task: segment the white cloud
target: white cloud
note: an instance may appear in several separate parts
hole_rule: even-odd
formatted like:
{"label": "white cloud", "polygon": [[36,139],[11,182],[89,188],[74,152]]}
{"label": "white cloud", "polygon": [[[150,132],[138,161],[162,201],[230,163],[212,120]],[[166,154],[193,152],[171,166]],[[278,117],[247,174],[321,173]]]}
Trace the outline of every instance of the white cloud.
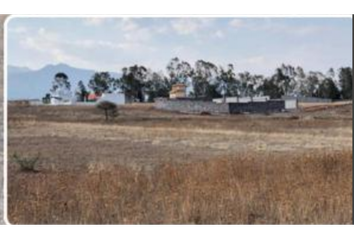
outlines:
{"label": "white cloud", "polygon": [[40,28],[35,34],[31,34],[26,37],[20,41],[20,43],[24,48],[31,49],[39,51],[46,51],[47,49],[54,48],[56,47],[55,44],[58,40],[58,36],[56,34],[48,32],[45,28]]}
{"label": "white cloud", "polygon": [[79,66],[92,67],[92,65],[87,61],[69,53],[66,48],[67,47],[66,42],[61,40],[60,36],[54,33],[48,31],[44,28],[40,28],[36,33],[37,34],[32,34],[26,37],[20,41],[20,44],[23,48],[38,52],[39,54],[43,54],[49,56],[53,62],[62,63],[68,63]]}
{"label": "white cloud", "polygon": [[[53,32],[49,31],[45,28],[41,28],[35,32],[26,35],[19,40],[20,46],[26,51],[30,50],[33,54],[37,56],[36,66],[41,65],[44,63],[65,63],[73,66],[90,69],[115,71],[125,64],[123,63],[115,63],[115,55],[125,56],[127,61],[131,61],[132,64],[140,61],[141,56],[148,55],[155,51],[153,44],[149,44],[148,39],[145,34],[146,28],[138,28],[134,31],[124,31],[121,38],[116,40],[102,39],[84,39],[86,38],[72,40],[60,35],[58,32]],[[34,63],[29,65],[34,67]]]}
{"label": "white cloud", "polygon": [[150,30],[146,28],[140,28],[133,31],[128,31],[123,34],[124,39],[129,42],[133,42],[137,43],[137,42],[141,43],[143,42],[147,42],[152,38],[152,34]]}
{"label": "white cloud", "polygon": [[275,20],[270,18],[265,18],[267,19],[263,19],[263,21],[254,23],[250,25],[248,25],[248,28],[255,31],[264,31],[277,33],[281,33],[294,36],[301,37],[316,34],[327,31],[329,32],[331,30],[322,26],[308,25],[300,25],[298,24],[294,26],[289,26],[289,24],[281,22]]}
{"label": "white cloud", "polygon": [[120,25],[121,30],[128,32],[134,31],[139,29],[139,26],[133,19],[129,18],[123,18],[120,22],[119,27]]}
{"label": "white cloud", "polygon": [[235,68],[237,72],[242,72],[246,71],[250,72],[254,74],[263,74],[268,75],[273,74],[274,69],[278,66],[277,64],[276,57],[267,55],[268,56],[260,55],[253,55],[255,56],[250,56],[242,58],[235,59]]}
{"label": "white cloud", "polygon": [[211,26],[212,20],[213,19],[203,18],[181,18],[183,19],[179,19],[173,20],[171,22],[171,27],[175,30],[177,34],[183,35],[194,34],[201,30],[205,29]]}
{"label": "white cloud", "polygon": [[159,34],[163,34],[168,33],[169,28],[165,25],[161,25],[159,26],[154,26],[153,30],[155,30],[153,31]]}
{"label": "white cloud", "polygon": [[123,19],[119,21],[118,27],[120,31],[121,36],[123,36],[123,38],[118,44],[119,47],[123,49],[132,49],[132,47],[142,46],[143,45],[147,45],[153,36],[153,29],[147,28],[149,27],[144,27],[140,26],[138,22],[134,19],[130,18],[123,18]]}
{"label": "white cloud", "polygon": [[77,48],[81,48],[93,50],[96,49],[102,50],[102,48],[107,49],[114,50],[118,50],[127,49],[129,48],[125,46],[127,45],[118,42],[114,42],[102,40],[84,39],[79,39],[81,40],[72,41],[74,42],[70,41],[65,42],[65,44],[74,46]]}
{"label": "white cloud", "polygon": [[28,29],[27,28],[22,26],[20,26],[13,28],[9,27],[8,31],[12,33],[19,34],[24,34],[28,32]]}
{"label": "white cloud", "polygon": [[113,43],[111,44],[107,42],[105,45],[100,45],[102,46],[121,51],[124,51],[126,55],[127,54],[134,55],[139,54],[137,55],[144,54],[148,54],[148,52],[152,52],[156,50],[152,45],[145,44],[140,42],[134,42],[125,41],[121,42]]}
{"label": "white cloud", "polygon": [[[272,73],[275,67],[282,62],[301,64],[315,69],[325,65],[347,61],[346,52],[352,52],[347,50],[348,42],[337,30],[330,24],[317,24],[313,22],[289,20],[281,20],[269,18],[257,19],[235,18],[231,19],[173,18],[159,19],[123,18],[94,18],[92,19],[77,19],[75,24],[62,25],[62,21],[55,24],[44,21],[41,26],[45,27],[38,30],[37,23],[33,26],[30,21],[9,25],[9,31],[11,52],[11,60],[18,65],[38,66],[49,63],[64,62],[74,66],[96,69],[107,69],[138,63],[148,64],[157,69],[164,69],[169,59],[176,56],[193,64],[197,59],[206,59],[218,64],[225,64],[233,62],[238,70],[247,70],[257,73]],[[322,38],[321,44],[312,39],[307,40],[307,36],[313,37],[314,33],[319,33],[318,38]],[[333,27],[331,35],[325,32]],[[300,45],[309,46],[305,49],[300,49]],[[333,46],[337,49],[337,53],[332,53]],[[286,36],[279,40],[278,35]],[[79,32],[77,22],[82,28]],[[84,27],[83,22],[89,24]],[[246,28],[248,31],[239,31]],[[296,52],[291,54],[290,50]]]}
{"label": "white cloud", "polygon": [[304,36],[312,34],[317,34],[322,31],[326,29],[323,28],[318,26],[311,26],[308,25],[304,26],[300,26],[295,28],[289,29],[288,27],[288,33],[293,34],[300,36]]}
{"label": "white cloud", "polygon": [[234,19],[230,21],[229,24],[230,26],[235,28],[239,28],[244,26],[244,21],[240,19]]}
{"label": "white cloud", "polygon": [[149,51],[151,52],[157,50],[151,45],[145,44],[140,42],[130,41],[121,41],[113,42],[109,41],[99,40],[85,39],[87,40],[78,40],[74,42],[68,42],[65,44],[69,45],[73,45],[77,48],[81,48],[100,51],[103,50],[121,51],[127,51],[125,52],[129,54],[138,53],[145,53]]}
{"label": "white cloud", "polygon": [[266,62],[266,58],[263,56],[255,56],[247,58],[246,58],[244,62],[250,64],[264,64]]}
{"label": "white cloud", "polygon": [[87,26],[100,26],[106,22],[107,22],[108,19],[104,18],[99,18],[95,17],[97,18],[86,18],[83,20],[83,24]]}
{"label": "white cloud", "polygon": [[218,29],[215,33],[215,37],[220,38],[221,39],[225,37],[225,35],[223,31],[219,30]]}
{"label": "white cloud", "polygon": [[201,56],[199,52],[194,48],[189,47],[184,45],[179,45],[175,47],[174,47],[171,52],[171,58],[176,56],[177,57],[182,60],[185,61],[189,62],[190,64],[194,64],[194,62],[200,58],[201,58]]}

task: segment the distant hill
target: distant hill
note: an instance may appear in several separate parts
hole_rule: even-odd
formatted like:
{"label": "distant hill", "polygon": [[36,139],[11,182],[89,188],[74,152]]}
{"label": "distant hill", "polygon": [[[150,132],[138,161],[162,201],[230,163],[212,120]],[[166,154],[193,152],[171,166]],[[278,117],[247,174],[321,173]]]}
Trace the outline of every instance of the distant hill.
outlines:
{"label": "distant hill", "polygon": [[[89,80],[96,71],[92,70],[76,68],[66,64],[62,64],[52,65],[50,64],[38,70],[32,70],[26,67],[8,66],[8,100],[23,99],[40,99],[45,96],[45,94],[49,92],[55,74],[59,72],[63,72],[68,75],[71,86],[71,90],[74,91],[79,81],[82,80],[86,86]],[[121,75],[117,73],[111,73],[112,77],[118,78]]]}
{"label": "distant hill", "polygon": [[12,74],[21,73],[29,72],[32,70],[26,67],[9,66],[8,66],[8,72]]}

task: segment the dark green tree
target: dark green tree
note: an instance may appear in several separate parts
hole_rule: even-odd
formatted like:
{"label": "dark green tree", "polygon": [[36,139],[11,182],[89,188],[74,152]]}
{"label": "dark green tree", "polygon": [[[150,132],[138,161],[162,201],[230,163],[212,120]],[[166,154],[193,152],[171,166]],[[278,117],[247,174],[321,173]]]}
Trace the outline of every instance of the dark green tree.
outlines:
{"label": "dark green tree", "polygon": [[195,64],[194,74],[193,74],[192,78],[193,94],[196,98],[201,97],[205,98],[212,99],[217,91],[216,92],[217,87],[216,82],[217,84],[217,78],[218,70],[217,66],[210,62],[209,62],[202,60],[198,60]]}
{"label": "dark green tree", "polygon": [[281,71],[281,75],[278,75],[279,79],[280,87],[282,88],[284,95],[294,95],[294,90],[296,89],[296,85],[297,83],[295,79],[296,75],[296,70],[293,66],[284,64],[282,64],[280,68],[277,69]]}
{"label": "dark green tree", "polygon": [[283,91],[278,85],[278,84],[277,80],[273,77],[269,78],[266,78],[260,88],[264,95],[269,96],[270,96],[271,99],[281,98],[283,95]]}
{"label": "dark green tree", "polygon": [[232,64],[228,64],[227,69],[222,68],[224,67],[219,67],[219,73],[217,79],[217,87],[218,93],[224,97],[234,96],[238,98],[239,96],[240,98],[240,82],[236,77],[236,75],[234,71],[234,67]]}
{"label": "dark green tree", "polygon": [[139,101],[140,102],[144,102],[144,91],[145,81],[147,77],[147,69],[143,66],[142,66],[135,65],[130,67],[121,69],[123,73],[122,77],[115,82],[115,87],[121,89],[125,94],[128,98]]}
{"label": "dark green tree", "polygon": [[80,101],[85,101],[87,98],[89,93],[86,88],[86,87],[83,82],[83,81],[80,80],[78,83],[78,84],[75,94],[79,102]]}
{"label": "dark green tree", "polygon": [[144,84],[144,92],[148,97],[148,102],[153,102],[155,98],[162,97],[168,97],[171,89],[171,85],[168,79],[161,73],[151,72],[151,70],[148,74],[147,80]]}
{"label": "dark green tree", "polygon": [[69,81],[69,77],[64,73],[62,72],[58,72],[54,77],[54,79],[52,83],[52,89],[51,87],[50,92],[54,92],[59,88],[64,88],[70,91],[71,85]]}
{"label": "dark green tree", "polygon": [[340,92],[336,86],[334,82],[331,78],[325,78],[320,84],[317,92],[317,96],[321,98],[328,98],[334,100],[336,100],[340,98]]}
{"label": "dark green tree", "polygon": [[95,94],[100,95],[101,95],[106,92],[110,92],[111,91],[111,87],[114,80],[110,75],[109,72],[98,72],[94,74],[89,81],[88,86]]}
{"label": "dark green tree", "polygon": [[181,83],[188,84],[188,80],[193,74],[193,69],[189,63],[181,60],[177,57],[171,59],[166,68],[168,74],[171,82],[171,84]]}
{"label": "dark green tree", "polygon": [[263,76],[259,75],[252,75],[248,72],[243,72],[245,73],[239,73],[240,84],[239,87],[240,91],[240,95],[246,97],[250,97],[252,100],[255,95],[257,95],[262,89],[258,86],[259,84],[257,83],[261,80],[263,80]]}
{"label": "dark green tree", "polygon": [[345,99],[352,99],[353,86],[353,77],[352,70],[350,67],[346,67],[344,68],[340,68],[339,71],[339,76],[338,76],[341,89],[342,98]]}
{"label": "dark green tree", "polygon": [[46,96],[42,98],[42,102],[45,104],[49,104],[51,99],[51,97],[50,93],[48,93],[45,95]]}

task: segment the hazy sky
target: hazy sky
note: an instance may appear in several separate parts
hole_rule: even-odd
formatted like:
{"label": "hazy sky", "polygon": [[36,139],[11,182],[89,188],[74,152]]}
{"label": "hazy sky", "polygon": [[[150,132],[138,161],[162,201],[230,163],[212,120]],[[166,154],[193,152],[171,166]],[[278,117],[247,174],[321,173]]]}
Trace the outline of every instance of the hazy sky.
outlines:
{"label": "hazy sky", "polygon": [[352,66],[352,18],[123,18],[13,18],[8,25],[8,64],[28,67],[34,69],[40,68],[47,64],[65,63],[75,67],[91,69],[101,71],[105,70],[119,72],[122,67],[134,64],[142,64],[155,70],[164,70],[168,61],[176,56],[193,64],[198,59],[207,60],[219,65],[234,64],[237,71],[249,71],[253,73],[266,74],[273,73],[274,69],[282,63],[302,66],[306,70],[315,70],[326,71],[331,67]]}

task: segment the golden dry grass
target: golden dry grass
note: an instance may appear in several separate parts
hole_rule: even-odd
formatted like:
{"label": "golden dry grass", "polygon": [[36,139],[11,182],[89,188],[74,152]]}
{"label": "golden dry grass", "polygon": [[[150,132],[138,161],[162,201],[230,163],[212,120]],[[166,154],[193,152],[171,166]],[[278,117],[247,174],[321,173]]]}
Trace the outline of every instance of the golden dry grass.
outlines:
{"label": "golden dry grass", "polygon": [[351,105],[352,103],[352,101],[336,101],[338,102],[324,103],[319,102],[317,103],[299,103],[299,107],[304,110],[307,111],[316,111],[333,108],[337,108],[338,106],[342,106]]}
{"label": "golden dry grass", "polygon": [[351,105],[323,111],[290,113],[269,115],[211,116],[196,116],[156,111],[150,106],[133,105],[120,108],[120,117],[108,124],[103,121],[101,113],[90,107],[31,107],[9,106],[9,154],[18,153],[23,156],[35,156],[38,152],[42,155],[38,167],[39,173],[22,173],[13,161],[9,160],[9,203],[8,216],[11,223],[78,224],[88,223],[103,224],[287,224],[350,224],[352,213],[352,134]]}
{"label": "golden dry grass", "polygon": [[350,224],[352,220],[352,190],[352,153],[347,151],[332,153],[314,152],[305,155],[282,157],[272,155],[258,156],[249,155],[194,163],[174,164],[170,163],[162,164],[151,172],[136,170],[117,165],[103,165],[99,163],[88,166],[85,170],[45,171],[36,174],[11,171],[9,178],[9,219],[11,223],[58,224],[255,224]]}

